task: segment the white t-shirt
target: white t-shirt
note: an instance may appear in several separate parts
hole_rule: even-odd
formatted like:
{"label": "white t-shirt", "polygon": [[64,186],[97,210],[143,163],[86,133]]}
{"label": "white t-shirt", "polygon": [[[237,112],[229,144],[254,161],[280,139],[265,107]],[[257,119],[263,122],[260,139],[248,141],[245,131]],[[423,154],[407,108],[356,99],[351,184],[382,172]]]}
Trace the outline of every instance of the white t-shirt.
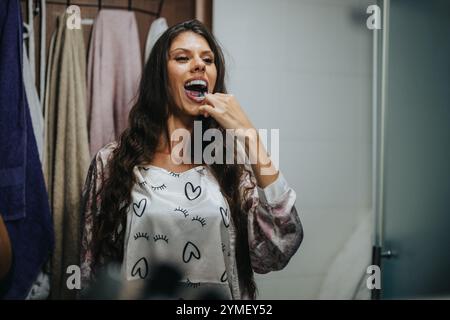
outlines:
{"label": "white t-shirt", "polygon": [[123,270],[127,280],[149,280],[152,274],[152,267],[160,263],[170,263],[178,267],[183,274],[180,294],[179,298],[191,299],[203,289],[213,289],[222,296],[231,299],[230,286],[228,282],[225,259],[229,258],[230,250],[228,229],[230,222],[230,209],[220,190],[218,182],[206,166],[199,166],[180,173],[174,173],[159,167],[148,165],[144,167],[134,167],[134,173],[137,179],[137,183],[132,189],[132,204],[128,211],[125,241]]}

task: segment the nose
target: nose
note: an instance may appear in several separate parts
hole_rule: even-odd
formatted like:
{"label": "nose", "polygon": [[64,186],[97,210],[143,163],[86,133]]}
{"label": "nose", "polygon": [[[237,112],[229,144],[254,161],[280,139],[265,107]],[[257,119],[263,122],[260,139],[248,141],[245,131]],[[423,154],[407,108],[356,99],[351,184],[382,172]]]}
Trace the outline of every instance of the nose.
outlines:
{"label": "nose", "polygon": [[193,61],[192,72],[196,73],[197,72],[205,72],[206,68],[206,65],[204,61],[200,57],[196,57]]}

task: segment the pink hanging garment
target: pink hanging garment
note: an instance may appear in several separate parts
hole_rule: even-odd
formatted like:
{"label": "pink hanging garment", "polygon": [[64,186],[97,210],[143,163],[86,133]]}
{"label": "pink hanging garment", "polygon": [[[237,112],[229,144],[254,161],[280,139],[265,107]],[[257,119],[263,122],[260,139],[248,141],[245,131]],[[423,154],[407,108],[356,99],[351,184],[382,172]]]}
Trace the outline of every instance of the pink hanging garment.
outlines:
{"label": "pink hanging garment", "polygon": [[87,104],[90,152],[92,157],[102,147],[108,143],[117,139],[127,126],[128,115],[137,95],[138,86],[142,70],[141,52],[137,25],[134,12],[119,10],[101,10],[94,23],[89,50],[87,78]]}

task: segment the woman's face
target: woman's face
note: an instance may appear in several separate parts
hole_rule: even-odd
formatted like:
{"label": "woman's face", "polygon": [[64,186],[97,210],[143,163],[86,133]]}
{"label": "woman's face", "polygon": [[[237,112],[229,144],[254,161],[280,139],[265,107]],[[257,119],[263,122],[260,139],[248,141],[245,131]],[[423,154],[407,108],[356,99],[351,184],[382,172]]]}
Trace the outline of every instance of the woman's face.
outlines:
{"label": "woman's face", "polygon": [[170,91],[176,104],[185,114],[193,116],[199,115],[198,107],[203,104],[205,91],[211,93],[215,86],[217,75],[217,70],[214,61],[214,54],[205,39],[201,36],[193,32],[188,31],[180,34],[173,40],[169,50],[168,63],[168,72]]}

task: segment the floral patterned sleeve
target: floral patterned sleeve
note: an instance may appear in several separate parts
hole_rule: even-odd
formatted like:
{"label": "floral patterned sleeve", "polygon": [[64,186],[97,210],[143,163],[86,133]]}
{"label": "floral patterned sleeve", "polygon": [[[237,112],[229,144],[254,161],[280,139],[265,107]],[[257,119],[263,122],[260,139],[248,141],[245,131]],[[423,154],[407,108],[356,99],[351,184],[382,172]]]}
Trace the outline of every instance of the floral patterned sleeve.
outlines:
{"label": "floral patterned sleeve", "polygon": [[107,175],[105,169],[107,161],[115,146],[115,144],[111,143],[102,148],[95,156],[90,165],[82,194],[81,219],[82,226],[81,249],[81,288],[82,290],[88,287],[90,282],[93,280],[93,272],[92,268],[94,260],[93,249],[93,233],[96,217],[100,211],[100,191]]}
{"label": "floral patterned sleeve", "polygon": [[[253,270],[257,273],[263,274],[269,272],[283,269],[298,249],[303,239],[303,228],[295,207],[296,193],[288,184],[281,172],[275,181],[263,189],[257,186],[255,176],[246,172],[241,180],[240,191],[243,196],[248,215],[248,230],[250,257]],[[251,188],[247,195],[243,190]]]}

